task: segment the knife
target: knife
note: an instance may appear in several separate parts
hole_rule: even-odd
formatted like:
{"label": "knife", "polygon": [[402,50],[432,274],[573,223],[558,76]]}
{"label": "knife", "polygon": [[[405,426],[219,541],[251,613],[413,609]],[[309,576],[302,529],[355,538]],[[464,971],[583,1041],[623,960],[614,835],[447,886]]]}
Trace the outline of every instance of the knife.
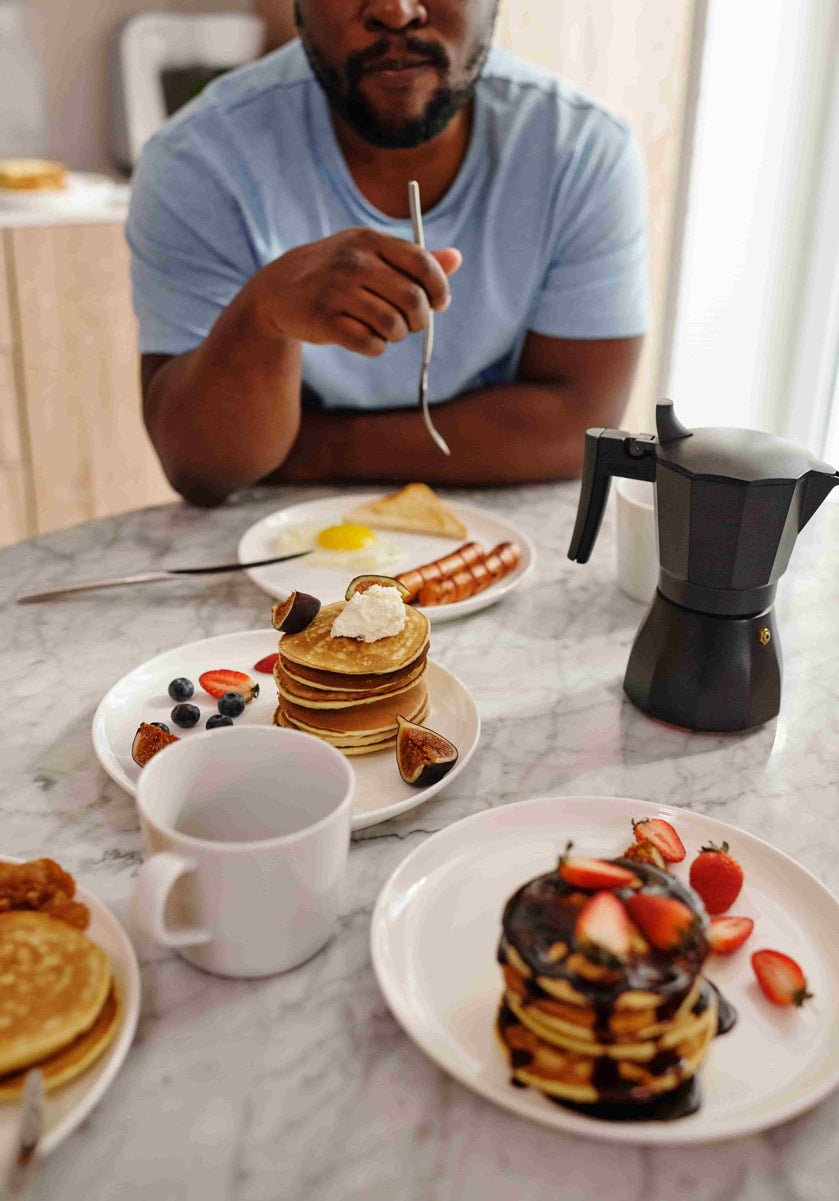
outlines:
{"label": "knife", "polygon": [[152,582],[175,579],[186,576],[240,571],[295,559],[312,553],[308,550],[302,552],[245,563],[232,563],[202,567],[180,568],[86,581],[21,595],[16,598],[18,604],[30,604],[81,591],[100,589],[122,585]]}
{"label": "knife", "polygon": [[44,1080],[41,1069],[32,1069],[26,1074],[23,1092],[22,1107],[17,1144],[17,1151],[6,1179],[3,1197],[10,1201],[14,1198],[22,1198],[32,1184],[36,1170],[35,1153],[43,1132],[45,1095]]}
{"label": "knife", "polygon": [[[422,365],[419,390],[419,402],[426,428],[436,445],[447,455],[451,454],[450,449],[444,439],[435,428],[431,419],[427,398],[428,372],[434,337],[434,312],[430,310],[427,324],[425,329]],[[409,206],[415,244],[424,249],[425,247],[419,187],[417,181],[410,181],[408,187]]]}

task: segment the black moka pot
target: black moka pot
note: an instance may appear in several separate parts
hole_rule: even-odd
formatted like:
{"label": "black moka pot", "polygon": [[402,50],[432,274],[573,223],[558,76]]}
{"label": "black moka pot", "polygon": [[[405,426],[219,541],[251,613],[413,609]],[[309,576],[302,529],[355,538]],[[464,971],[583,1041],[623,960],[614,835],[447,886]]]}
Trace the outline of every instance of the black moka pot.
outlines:
{"label": "black moka pot", "polygon": [[654,482],[660,568],[657,592],[634,641],[624,679],[624,691],[640,709],[665,722],[695,730],[734,731],[762,724],[779,713],[782,658],[772,608],[778,579],[786,569],[797,535],[839,480],[835,470],[786,440],[759,431],[724,428],[685,429],[675,416],[671,401],[656,405],[657,436],[600,428],[587,430],[581,496],[568,558],[584,563],[588,560],[601,523],[612,475]]}

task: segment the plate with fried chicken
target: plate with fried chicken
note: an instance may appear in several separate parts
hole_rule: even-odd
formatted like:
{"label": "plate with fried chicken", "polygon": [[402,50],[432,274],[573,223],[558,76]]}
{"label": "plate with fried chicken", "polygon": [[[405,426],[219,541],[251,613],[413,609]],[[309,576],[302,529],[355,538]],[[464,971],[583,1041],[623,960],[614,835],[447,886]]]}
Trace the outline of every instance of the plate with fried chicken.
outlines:
{"label": "plate with fried chicken", "polygon": [[140,979],[136,955],[123,928],[107,907],[76,884],[72,876],[51,858],[23,861],[0,855],[0,1042],[0,1164],[9,1163],[18,1135],[22,1095],[27,1074],[36,1067],[42,1073],[45,1095],[43,1133],[38,1145],[38,1155],[47,1155],[83,1121],[113,1080],[125,1060],[136,1029],[140,1003]]}
{"label": "plate with fried chicken", "polygon": [[248,529],[239,543],[238,558],[244,563],[287,554],[301,557],[247,571],[252,581],[270,595],[284,599],[294,588],[313,593],[326,604],[343,599],[347,578],[370,574],[393,576],[409,590],[409,602],[436,623],[467,615],[500,601],[534,572],[535,548],[526,533],[487,510],[461,503],[444,504],[426,484],[412,483],[392,494],[372,493],[332,496],[274,511]]}

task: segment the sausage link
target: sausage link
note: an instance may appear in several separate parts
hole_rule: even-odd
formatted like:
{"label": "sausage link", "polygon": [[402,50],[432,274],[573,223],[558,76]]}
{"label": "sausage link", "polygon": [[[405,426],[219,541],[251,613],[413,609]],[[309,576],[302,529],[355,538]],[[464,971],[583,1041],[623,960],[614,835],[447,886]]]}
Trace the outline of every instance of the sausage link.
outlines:
{"label": "sausage link", "polygon": [[433,581],[439,581],[483,558],[484,554],[483,548],[477,543],[468,542],[453,552],[437,560],[403,573],[394,577],[409,590],[409,595],[406,599],[406,603],[416,599],[421,589],[427,584]]}
{"label": "sausage link", "polygon": [[418,604],[428,606],[451,603],[465,599],[491,585],[514,569],[520,557],[520,549],[515,543],[505,542],[495,547],[488,555],[445,578],[431,580],[422,587],[418,594]]}

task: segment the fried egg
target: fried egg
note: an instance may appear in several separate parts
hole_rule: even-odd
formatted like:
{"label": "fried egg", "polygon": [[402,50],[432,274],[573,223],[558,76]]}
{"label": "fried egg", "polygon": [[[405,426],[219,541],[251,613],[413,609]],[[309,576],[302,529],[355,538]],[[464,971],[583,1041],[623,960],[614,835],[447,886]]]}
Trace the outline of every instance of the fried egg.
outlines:
{"label": "fried egg", "polygon": [[377,535],[367,527],[356,523],[343,523],[326,527],[308,525],[281,530],[277,536],[276,547],[279,555],[311,551],[306,561],[307,565],[334,570],[351,576],[370,573],[389,574],[407,560],[408,555],[390,540]]}

